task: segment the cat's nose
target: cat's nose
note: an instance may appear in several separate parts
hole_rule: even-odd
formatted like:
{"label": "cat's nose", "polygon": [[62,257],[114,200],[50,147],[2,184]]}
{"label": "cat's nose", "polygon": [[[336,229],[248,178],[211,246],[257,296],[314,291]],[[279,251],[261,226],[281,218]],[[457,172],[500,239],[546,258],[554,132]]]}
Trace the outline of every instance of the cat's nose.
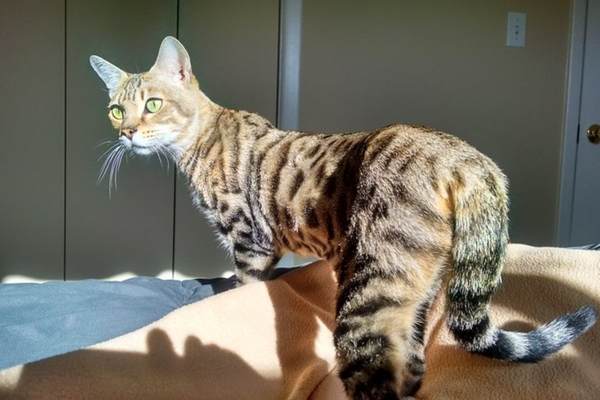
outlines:
{"label": "cat's nose", "polygon": [[121,130],[121,135],[126,137],[131,140],[133,136],[137,131],[137,128],[126,128]]}

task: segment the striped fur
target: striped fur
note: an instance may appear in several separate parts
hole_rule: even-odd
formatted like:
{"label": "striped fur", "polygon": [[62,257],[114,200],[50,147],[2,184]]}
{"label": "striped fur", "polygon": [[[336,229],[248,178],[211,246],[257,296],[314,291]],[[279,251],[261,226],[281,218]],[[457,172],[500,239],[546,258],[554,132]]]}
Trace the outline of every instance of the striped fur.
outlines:
{"label": "striped fur", "polygon": [[[162,131],[155,126],[170,126],[169,134],[153,136],[149,146],[166,148],[188,180],[196,201],[232,253],[238,276],[242,283],[266,279],[283,253],[290,252],[327,259],[336,266],[339,287],[334,338],[341,378],[352,399],[395,399],[415,393],[425,370],[423,346],[428,309],[439,288],[446,284],[449,327],[459,342],[471,351],[504,360],[535,362],[575,339],[592,325],[597,317],[591,307],[578,310],[529,333],[506,332],[491,325],[487,309],[492,295],[498,286],[507,243],[508,205],[506,177],[490,159],[455,137],[431,129],[397,124],[371,132],[332,134],[281,131],[257,114],[224,108],[210,101],[200,90],[190,68],[188,55],[176,39],[166,38],[156,64],[148,73],[121,76],[110,101],[120,103],[130,115],[125,120],[139,131]],[[151,117],[137,112],[146,96],[165,98],[166,108]],[[112,71],[104,82],[114,82],[115,71],[105,64],[96,70]]]}

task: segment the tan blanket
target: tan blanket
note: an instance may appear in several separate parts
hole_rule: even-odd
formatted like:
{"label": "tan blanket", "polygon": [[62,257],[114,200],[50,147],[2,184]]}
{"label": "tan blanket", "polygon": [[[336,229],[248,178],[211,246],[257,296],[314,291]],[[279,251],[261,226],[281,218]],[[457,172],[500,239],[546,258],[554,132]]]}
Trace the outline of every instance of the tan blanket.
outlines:
{"label": "tan blanket", "polygon": [[[335,374],[335,360],[331,334],[335,291],[334,275],[326,263],[318,262],[270,282],[249,285],[176,310],[162,319],[139,330],[84,350],[0,372],[0,399],[345,399],[341,385]],[[443,304],[436,303],[428,329],[427,372],[417,399],[576,399],[580,400],[600,398],[600,327],[596,326],[576,342],[542,363],[533,365],[516,365],[472,355],[457,347],[446,331],[442,318]],[[511,245],[502,288],[495,298],[493,309],[493,321],[507,329],[527,329],[588,303],[600,310],[600,252],[569,250]]]}

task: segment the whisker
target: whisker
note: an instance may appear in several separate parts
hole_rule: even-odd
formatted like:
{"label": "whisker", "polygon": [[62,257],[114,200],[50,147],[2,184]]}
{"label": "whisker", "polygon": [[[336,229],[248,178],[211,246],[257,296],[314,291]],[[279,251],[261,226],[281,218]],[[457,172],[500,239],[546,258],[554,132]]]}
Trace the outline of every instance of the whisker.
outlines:
{"label": "whisker", "polygon": [[118,148],[113,148],[110,152],[106,158],[100,170],[99,175],[97,181],[98,184],[102,181],[105,176],[107,172],[111,162],[114,157],[116,152]]}
{"label": "whisker", "polygon": [[[98,185],[107,177],[108,183],[109,199],[114,191],[118,189],[118,174],[121,166],[124,160],[128,160],[130,154],[126,146],[118,139],[116,140],[107,140],[100,143],[96,147],[104,146],[108,145],[108,147],[100,156],[97,160],[102,162],[97,180]],[[166,144],[161,142],[150,145],[149,149],[154,153],[158,159],[162,169],[166,167],[166,171],[170,173],[170,166],[172,161],[175,168],[177,165],[177,161],[184,152],[183,149],[173,143]]]}
{"label": "whisker", "polygon": [[117,152],[117,155],[113,158],[113,162],[111,164],[111,168],[109,176],[109,198],[111,198],[113,185],[116,191],[118,187],[118,181],[117,177],[121,162],[126,151],[125,147],[121,147]]}
{"label": "whisker", "polygon": [[151,146],[151,151],[153,151],[156,155],[162,168],[164,167],[161,155],[161,150],[160,145],[155,145]]}
{"label": "whisker", "polygon": [[120,170],[121,164],[126,154],[126,150],[124,148],[123,150],[119,156],[116,167],[115,174],[115,190],[117,189],[118,185],[117,179],[119,170]]}
{"label": "whisker", "polygon": [[115,162],[117,161],[117,157],[125,151],[126,149],[120,142],[116,142],[110,149],[105,152],[106,158],[100,170],[97,182],[98,185],[105,178],[108,172],[109,178],[109,195],[110,197],[112,176]]}
{"label": "whisker", "polygon": [[183,149],[178,146],[174,145],[172,145],[172,148],[166,147],[166,149],[173,158],[173,161],[176,161],[178,157],[180,157],[183,152]]}
{"label": "whisker", "polygon": [[165,157],[166,163],[166,169],[168,173],[170,170],[170,165],[171,161],[169,158],[169,153],[168,149],[165,145],[159,144],[159,146],[157,146],[157,150],[159,154],[161,154]]}
{"label": "whisker", "polygon": [[97,160],[99,161],[104,157],[110,152],[120,145],[122,144],[120,142],[116,142],[107,149]]}
{"label": "whisker", "polygon": [[121,152],[117,150],[117,152],[111,163],[111,164],[108,181],[109,183],[109,198],[111,197],[114,184],[114,176],[116,164],[118,159]]}
{"label": "whisker", "polygon": [[163,151],[163,155],[164,153],[166,160],[167,158],[167,172],[170,172],[170,166],[172,162],[172,159],[169,159],[169,155],[170,155],[168,148],[164,147],[161,151]]}
{"label": "whisker", "polygon": [[120,147],[116,147],[111,150],[111,151],[106,158],[106,159],[101,170],[101,176],[104,177],[109,168],[114,158],[118,153]]}
{"label": "whisker", "polygon": [[111,139],[109,140],[107,140],[103,141],[96,145],[96,148],[109,144],[115,141]]}
{"label": "whisker", "polygon": [[111,171],[111,177],[110,181],[112,182],[111,185],[116,191],[118,188],[118,172],[120,164],[120,160],[121,160],[123,155],[123,151],[121,150],[115,158]]}

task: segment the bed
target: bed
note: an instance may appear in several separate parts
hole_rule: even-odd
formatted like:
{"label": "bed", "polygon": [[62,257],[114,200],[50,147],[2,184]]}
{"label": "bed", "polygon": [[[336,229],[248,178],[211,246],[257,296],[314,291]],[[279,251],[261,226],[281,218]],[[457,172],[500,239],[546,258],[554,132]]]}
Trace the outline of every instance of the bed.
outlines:
{"label": "bed", "polygon": [[[234,278],[169,281],[140,277],[121,282],[87,281],[0,285],[0,398],[15,399],[119,399],[192,399],[344,399],[343,389],[335,374],[335,353],[332,342],[335,278],[330,266],[322,261],[284,273],[272,281],[233,289]],[[513,365],[469,354],[456,346],[443,325],[443,302],[441,298],[434,307],[428,330],[427,372],[417,398],[428,399],[570,399],[595,399],[600,391],[600,329],[596,326],[579,340],[548,360],[536,365]],[[492,310],[493,321],[511,329],[528,329],[587,303],[600,310],[600,252],[587,249],[539,248],[510,244],[503,286],[495,298]]]}

